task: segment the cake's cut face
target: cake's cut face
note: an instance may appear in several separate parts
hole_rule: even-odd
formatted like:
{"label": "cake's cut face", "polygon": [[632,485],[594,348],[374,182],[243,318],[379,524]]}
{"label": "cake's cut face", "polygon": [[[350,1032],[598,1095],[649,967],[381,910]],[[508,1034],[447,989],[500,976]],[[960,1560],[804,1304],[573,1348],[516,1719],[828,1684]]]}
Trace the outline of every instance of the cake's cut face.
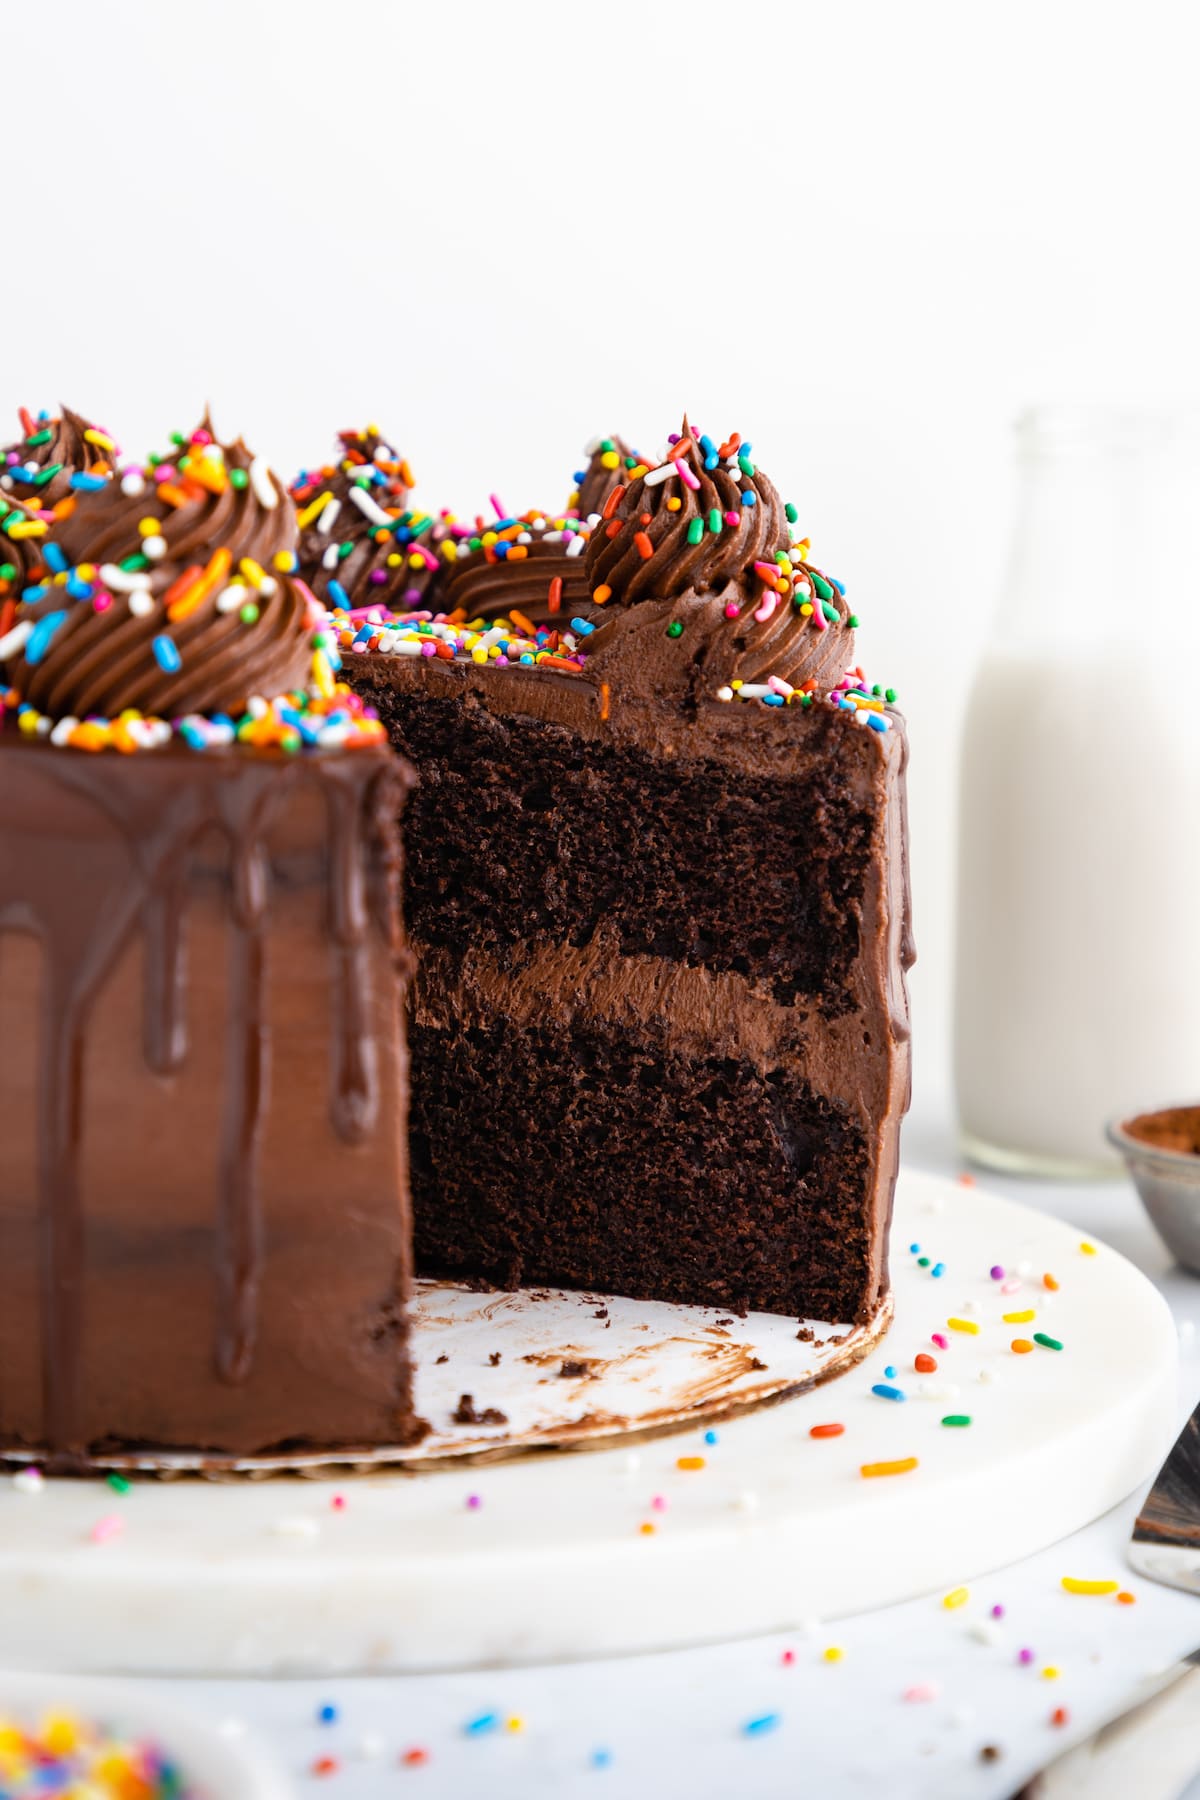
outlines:
{"label": "cake's cut face", "polygon": [[261,1453],[350,1452],[414,1434],[405,1317],[411,1246],[404,1131],[407,1081],[399,1002],[407,967],[398,910],[399,810],[409,777],[360,703],[336,679],[338,653],[296,568],[294,512],[280,483],[242,444],[218,445],[207,422],[162,458],[75,494],[48,541],[45,574],[23,586],[0,650],[0,1236],[7,1299],[0,1318],[0,1454],[44,1454],[52,1467],[81,1468],[103,1454],[175,1452],[220,1462]]}
{"label": "cake's cut face", "polygon": [[907,966],[910,961],[903,788],[906,741],[888,695],[867,686],[854,658],[854,618],[842,592],[792,540],[790,512],[737,439],[718,444],[683,429],[657,464],[635,466],[605,499],[585,556],[586,604],[562,625],[519,607],[477,631],[448,619],[379,622],[369,652],[347,660],[351,679],[419,770],[405,904],[419,963],[410,1012],[414,1078],[411,1146],[418,1267],[509,1284],[547,1283],[841,1321],[871,1317],[886,1294],[886,1233],[908,1086]]}

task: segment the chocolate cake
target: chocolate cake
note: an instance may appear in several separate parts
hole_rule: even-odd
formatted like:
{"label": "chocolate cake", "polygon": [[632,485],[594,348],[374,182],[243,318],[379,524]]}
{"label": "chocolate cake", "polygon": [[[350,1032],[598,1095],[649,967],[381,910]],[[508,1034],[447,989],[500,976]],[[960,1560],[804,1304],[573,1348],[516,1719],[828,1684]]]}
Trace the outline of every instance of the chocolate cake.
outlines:
{"label": "chocolate cake", "polygon": [[337,650],[297,569],[295,515],[279,482],[243,445],[217,446],[206,424],[156,462],[71,491],[43,542],[41,578],[26,582],[0,636],[0,1236],[0,1453],[35,1452],[67,1470],[114,1451],[202,1453],[218,1461],[266,1452],[352,1451],[416,1435],[406,1341],[410,1238],[405,1147],[406,1059],[398,1004],[407,967],[398,911],[398,813],[409,776],[373,719],[336,679]]}
{"label": "chocolate cake", "polygon": [[409,1012],[413,1075],[410,1147],[418,1269],[506,1285],[544,1283],[839,1321],[871,1317],[887,1290],[886,1236],[909,1080],[905,970],[912,959],[905,853],[905,733],[890,692],[868,685],[856,661],[853,618],[841,587],[813,565],[790,529],[794,516],[735,435],[720,445],[684,425],[657,464],[625,466],[598,510],[570,607],[539,555],[513,556],[533,521],[500,518],[479,537],[488,593],[460,585],[442,616],[345,607],[336,618],[349,683],[372,705],[421,778],[410,809],[405,912],[418,963]]}

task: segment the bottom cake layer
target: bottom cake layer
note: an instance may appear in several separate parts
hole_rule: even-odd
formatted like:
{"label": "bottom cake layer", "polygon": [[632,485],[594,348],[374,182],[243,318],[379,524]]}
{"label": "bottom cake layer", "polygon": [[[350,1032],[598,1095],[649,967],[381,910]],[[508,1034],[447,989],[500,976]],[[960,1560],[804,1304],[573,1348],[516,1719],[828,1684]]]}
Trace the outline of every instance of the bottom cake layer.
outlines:
{"label": "bottom cake layer", "polygon": [[458,1032],[421,1025],[419,1003],[409,1037],[416,1069],[410,1147],[418,1269],[423,1273],[484,1279],[505,1287],[541,1285],[593,1288],[639,1298],[789,1313],[799,1318],[853,1320],[861,1316],[869,1286],[869,1145],[855,1119],[788,1069],[761,1074],[749,1059],[684,1055],[648,1031],[579,1019],[569,1028],[549,1018],[522,1024],[510,1018]]}

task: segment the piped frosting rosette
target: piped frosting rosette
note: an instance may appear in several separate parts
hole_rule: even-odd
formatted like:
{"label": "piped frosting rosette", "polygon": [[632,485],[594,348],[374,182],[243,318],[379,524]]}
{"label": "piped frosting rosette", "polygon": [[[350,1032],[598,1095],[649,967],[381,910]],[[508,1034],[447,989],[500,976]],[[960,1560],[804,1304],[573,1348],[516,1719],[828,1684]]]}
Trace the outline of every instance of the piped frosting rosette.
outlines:
{"label": "piped frosting rosette", "polygon": [[57,416],[20,410],[22,436],[0,452],[0,601],[18,595],[43,565],[42,545],[73,508],[78,494],[102,487],[112,474],[118,449],[111,435],[65,406]]}
{"label": "piped frosting rosette", "polygon": [[300,533],[298,554],[301,574],[324,604],[348,612],[376,605],[404,612],[431,604],[446,562],[452,561],[458,541],[467,534],[447,512],[431,515],[409,505],[409,494],[415,482],[408,462],[383,439],[376,425],[339,434],[341,456],[336,463],[302,471],[290,490]]}
{"label": "piped frosting rosette", "polygon": [[840,585],[807,562],[807,543],[793,540],[794,509],[786,505],[736,434],[718,444],[683,422],[658,464],[611,491],[590,538],[586,569],[592,603],[605,614],[587,643],[589,673],[619,682],[624,692],[717,697],[789,698],[832,694],[860,681],[854,662],[854,621]]}
{"label": "piped frosting rosette", "polygon": [[[53,741],[93,748],[139,748],[163,739],[163,722],[172,722],[195,748],[238,740],[295,747],[376,740],[380,732],[334,678],[339,659],[322,610],[296,570],[297,520],[285,489],[265,463],[241,443],[219,444],[207,421],[164,457],[127,469],[97,490],[81,493],[44,548],[44,576],[25,589],[0,651],[24,729],[50,730]],[[138,728],[114,736],[115,722],[134,721]]]}

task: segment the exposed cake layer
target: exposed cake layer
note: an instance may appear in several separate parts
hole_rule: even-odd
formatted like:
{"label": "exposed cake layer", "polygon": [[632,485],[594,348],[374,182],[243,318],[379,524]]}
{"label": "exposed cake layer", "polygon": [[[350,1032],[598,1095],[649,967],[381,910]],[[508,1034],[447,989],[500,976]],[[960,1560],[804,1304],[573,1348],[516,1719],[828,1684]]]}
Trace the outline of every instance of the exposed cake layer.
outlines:
{"label": "exposed cake layer", "polygon": [[347,672],[420,771],[407,908],[420,968],[414,991],[414,1195],[419,1260],[493,1280],[553,1282],[850,1319],[870,1313],[886,1285],[885,1239],[909,1076],[904,968],[911,959],[904,856],[902,732],[877,733],[831,707],[747,716],[715,701],[680,711],[606,696],[585,679],[451,662],[363,656]]}
{"label": "exposed cake layer", "polygon": [[415,1430],[405,1341],[410,1231],[404,1129],[407,1075],[395,976],[407,972],[398,916],[397,816],[406,778],[385,750],[299,758],[239,751],[96,757],[0,739],[0,1264],[6,1271],[6,1306],[0,1310],[0,1450],[47,1449],[54,1466],[83,1466],[90,1454],[118,1447],[206,1451],[219,1458],[290,1449],[347,1449],[401,1440]]}

